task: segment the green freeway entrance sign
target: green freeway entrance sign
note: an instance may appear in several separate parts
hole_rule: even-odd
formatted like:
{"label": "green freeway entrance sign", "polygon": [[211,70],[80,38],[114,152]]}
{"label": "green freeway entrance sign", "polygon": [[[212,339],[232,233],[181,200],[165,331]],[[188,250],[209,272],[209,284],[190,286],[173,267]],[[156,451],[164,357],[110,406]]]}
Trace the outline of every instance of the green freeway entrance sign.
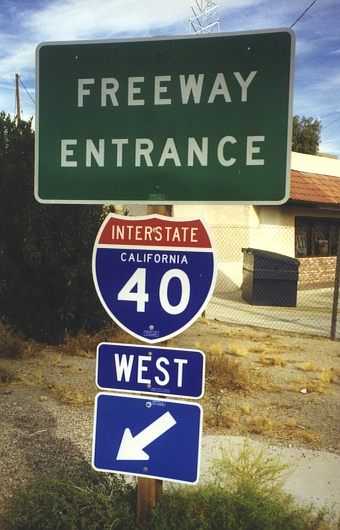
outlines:
{"label": "green freeway entrance sign", "polygon": [[35,194],[38,201],[57,203],[149,202],[166,203],[242,203],[273,204],[285,202],[288,197],[290,160],[291,102],[294,38],[290,30],[272,31],[144,40],[44,43],[37,48],[37,116]]}

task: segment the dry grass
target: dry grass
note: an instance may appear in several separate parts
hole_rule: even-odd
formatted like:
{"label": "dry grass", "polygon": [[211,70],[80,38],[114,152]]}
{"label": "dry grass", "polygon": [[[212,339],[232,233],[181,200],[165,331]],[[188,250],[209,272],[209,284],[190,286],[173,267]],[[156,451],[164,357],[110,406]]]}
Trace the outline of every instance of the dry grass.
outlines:
{"label": "dry grass", "polygon": [[205,426],[210,428],[229,429],[238,428],[239,424],[239,420],[237,410],[225,407],[218,408],[211,401],[206,404],[205,409],[204,420]]}
{"label": "dry grass", "polygon": [[245,435],[255,435],[267,437],[278,440],[289,440],[310,445],[318,443],[320,437],[314,431],[300,424],[295,417],[276,419],[269,414],[260,413],[254,410],[248,402],[245,402],[238,407],[229,405],[231,401],[225,393],[220,392],[215,400],[205,398],[205,424],[207,428],[229,429],[234,433]]}
{"label": "dry grass", "polygon": [[267,342],[263,344],[259,344],[251,347],[250,351],[256,354],[264,354],[270,356],[282,355],[287,353],[291,353],[298,352],[302,351],[300,347],[277,343],[278,342],[273,340],[273,342]]}
{"label": "dry grass", "polygon": [[296,418],[289,418],[285,421],[285,425],[289,428],[296,428],[298,426],[298,422]]}
{"label": "dry grass", "polygon": [[96,348],[100,342],[125,342],[129,339],[131,342],[131,337],[128,337],[126,333],[121,331],[113,324],[109,324],[104,329],[97,333],[91,335],[83,329],[78,332],[76,336],[65,335],[64,343],[58,347],[60,351],[73,355],[92,357],[96,356]]}
{"label": "dry grass", "polygon": [[236,356],[243,357],[247,357],[248,355],[248,349],[243,346],[236,344],[230,344],[228,347],[228,353],[229,353]]}
{"label": "dry grass", "polygon": [[319,380],[323,383],[325,384],[329,384],[335,382],[337,378],[337,375],[335,370],[326,368],[322,368],[319,376]]}
{"label": "dry grass", "polygon": [[266,365],[267,363],[267,359],[265,355],[263,354],[265,353],[260,353],[258,356],[258,362],[263,365]]}
{"label": "dry grass", "polygon": [[232,330],[228,331],[219,333],[219,336],[223,338],[234,338],[238,339],[243,337],[243,332],[239,330]]}
{"label": "dry grass", "polygon": [[297,418],[289,418],[283,422],[282,421],[281,427],[280,434],[285,434],[290,437],[290,439],[300,442],[308,444],[314,444],[318,442],[319,438],[318,434],[302,425],[298,423]]}
{"label": "dry grass", "polygon": [[249,415],[251,411],[251,407],[249,403],[248,402],[241,404],[241,410],[244,415]]}
{"label": "dry grass", "polygon": [[53,393],[61,404],[65,405],[82,406],[86,405],[93,404],[93,397],[88,393],[84,391],[74,389],[70,389],[69,385],[58,384],[54,386],[52,391]]}
{"label": "dry grass", "polygon": [[279,355],[274,357],[266,356],[262,353],[258,356],[258,362],[263,365],[272,366],[277,366],[284,367],[287,365],[287,361],[285,360],[280,356]]}
{"label": "dry grass", "polygon": [[299,370],[307,372],[316,372],[320,371],[320,368],[317,367],[313,361],[304,361],[306,362],[299,363],[297,366]]}
{"label": "dry grass", "polygon": [[[283,345],[268,336],[254,339],[235,329],[225,333],[212,333],[205,327],[206,332],[194,335],[190,338],[192,343],[197,338],[194,348],[204,351],[206,356],[206,390],[204,398],[204,416],[205,426],[218,432],[229,432],[229,434],[263,436],[269,439],[295,441],[308,444],[318,444],[318,436],[309,428],[315,423],[307,416],[301,421],[306,422],[306,426],[301,425],[294,416],[297,405],[293,403],[294,396],[290,396],[289,410],[285,410],[285,401],[289,399],[285,393],[281,401],[276,399],[272,402],[264,403],[270,396],[270,392],[286,393],[287,389],[298,393],[304,388],[310,393],[315,393],[309,398],[322,401],[322,398],[314,395],[327,393],[340,373],[334,368],[318,368],[319,359],[315,356],[317,363],[300,361],[310,357],[306,352],[301,356],[285,359],[283,354],[300,349]],[[68,337],[64,345],[57,348],[44,347],[42,355],[31,357],[25,355],[27,372],[20,371],[20,380],[10,385],[34,385],[52,394],[60,403],[79,407],[92,405],[95,393],[94,374],[88,374],[87,367],[93,363],[90,359],[73,359],[70,355],[94,357],[97,345],[101,342],[137,343],[128,334],[112,327],[95,336],[89,336],[82,331],[75,337]],[[292,382],[292,370],[281,370],[288,364],[296,367],[294,374],[300,378]],[[274,402],[276,410],[271,410]],[[299,412],[295,415],[301,420]],[[331,367],[331,361],[326,361]]]}
{"label": "dry grass", "polygon": [[242,367],[240,362],[232,359],[219,348],[213,345],[206,354],[206,370],[205,421],[206,425],[212,427],[218,427],[231,428],[238,424],[238,418],[239,414],[236,409],[231,409],[227,398],[234,392],[238,392],[248,393],[255,385],[254,377],[247,368]]}
{"label": "dry grass", "polygon": [[336,382],[337,378],[337,374],[335,370],[328,368],[318,368],[317,371],[319,375],[312,379],[303,378],[299,378],[292,382],[291,390],[296,391],[298,388],[301,392],[302,387],[306,389],[308,393],[316,393],[321,394],[325,393],[329,390],[332,383]]}
{"label": "dry grass", "polygon": [[214,343],[209,346],[208,353],[214,356],[214,355],[218,356],[222,355],[224,350],[222,345],[220,344],[222,343]]}
{"label": "dry grass", "polygon": [[308,379],[304,378],[298,378],[292,382],[290,388],[293,392],[300,391],[300,392],[304,389],[309,393],[325,394],[329,389],[330,383],[334,380],[332,376],[329,372],[325,370],[320,374],[319,378]]}
{"label": "dry grass", "polygon": [[267,348],[264,346],[255,346],[250,348],[250,351],[256,354],[263,354],[267,352]]}
{"label": "dry grass", "polygon": [[282,357],[278,355],[278,356],[273,357],[269,358],[269,361],[270,365],[284,367],[287,365],[287,361],[282,358]]}
{"label": "dry grass", "polygon": [[271,418],[267,416],[258,414],[254,414],[250,416],[245,420],[248,432],[254,434],[272,434],[274,429],[275,421]]}
{"label": "dry grass", "polygon": [[254,386],[253,377],[248,370],[242,367],[238,361],[228,358],[228,356],[222,353],[209,353],[206,357],[206,380],[208,388],[210,387],[213,392],[217,392],[221,390],[226,391],[248,391]]}
{"label": "dry grass", "polygon": [[270,345],[266,344],[268,345],[264,345],[261,347],[257,347],[257,352],[255,353],[265,353],[265,354],[270,356],[275,355],[279,353],[282,353],[282,348],[276,348],[278,347],[274,345]]}
{"label": "dry grass", "polygon": [[90,336],[85,330],[81,330],[76,336],[72,336],[66,335],[63,344],[58,348],[64,352],[73,355],[88,356],[92,357],[95,356],[97,346],[100,341],[98,336],[94,335]]}
{"label": "dry grass", "polygon": [[263,435],[269,436],[278,439],[289,439],[308,444],[316,443],[319,439],[319,436],[313,431],[298,423],[297,418],[287,418],[286,420],[280,421],[274,419],[266,415],[260,414],[254,414],[245,418],[244,422],[246,428],[246,432],[250,434]]}

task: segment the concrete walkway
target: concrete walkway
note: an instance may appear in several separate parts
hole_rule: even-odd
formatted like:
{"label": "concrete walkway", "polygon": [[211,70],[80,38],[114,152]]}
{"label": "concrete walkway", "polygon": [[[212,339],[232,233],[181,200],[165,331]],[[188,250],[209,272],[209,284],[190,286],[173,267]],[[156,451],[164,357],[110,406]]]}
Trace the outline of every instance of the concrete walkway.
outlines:
{"label": "concrete walkway", "polygon": [[[249,325],[269,328],[275,330],[281,330],[330,337],[333,297],[333,289],[327,288],[322,289],[299,291],[298,296],[297,307],[256,306],[250,304],[243,299],[240,290],[227,293],[215,293],[208,305],[206,309],[206,316],[210,319],[217,319],[222,321],[244,325]],[[338,308],[337,338],[340,338],[340,314]]]}
{"label": "concrete walkway", "polygon": [[[299,505],[312,503],[317,507],[327,506],[334,509],[338,517],[340,516],[340,456],[336,454],[291,447],[281,447],[273,445],[268,445],[249,440],[250,446],[257,450],[264,446],[266,456],[270,455],[276,458],[281,462],[291,465],[291,472],[284,482],[284,489],[293,495]],[[207,474],[210,467],[221,455],[221,450],[227,450],[237,455],[239,450],[245,442],[245,437],[218,435],[209,435],[203,437],[201,456],[201,477],[200,482],[207,478]]]}

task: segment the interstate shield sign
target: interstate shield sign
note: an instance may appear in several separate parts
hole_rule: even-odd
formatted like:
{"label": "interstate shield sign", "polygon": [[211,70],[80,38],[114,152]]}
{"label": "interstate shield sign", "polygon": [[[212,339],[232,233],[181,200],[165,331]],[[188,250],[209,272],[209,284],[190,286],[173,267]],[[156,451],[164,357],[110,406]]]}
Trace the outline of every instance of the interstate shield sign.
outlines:
{"label": "interstate shield sign", "polygon": [[189,327],[205,308],[213,291],[216,277],[216,265],[211,239],[204,221],[200,218],[176,219],[155,214],[141,217],[125,217],[109,213],[100,229],[94,245],[92,266],[94,282],[99,299],[110,316],[120,327],[137,338],[149,343],[156,343],[173,337]]}

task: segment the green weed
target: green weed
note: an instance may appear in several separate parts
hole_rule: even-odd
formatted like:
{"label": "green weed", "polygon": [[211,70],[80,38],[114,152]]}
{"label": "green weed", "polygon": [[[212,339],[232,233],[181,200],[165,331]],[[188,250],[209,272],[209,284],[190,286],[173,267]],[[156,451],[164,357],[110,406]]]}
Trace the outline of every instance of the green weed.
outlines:
{"label": "green weed", "polygon": [[15,371],[9,368],[4,367],[0,366],[0,383],[8,383],[19,380],[18,379],[18,377]]}
{"label": "green weed", "polygon": [[5,530],[226,530],[328,530],[336,528],[333,513],[325,509],[315,511],[312,506],[302,508],[297,506],[291,496],[282,491],[282,480],[287,471],[287,466],[266,455],[265,449],[254,450],[247,442],[236,454],[230,451],[222,453],[222,457],[213,465],[209,475],[209,481],[195,487],[172,486],[166,489],[153,511],[150,520],[144,524],[136,524],[136,491],[134,485],[128,485],[123,477],[89,472],[87,478],[82,478],[76,483],[66,478],[54,478],[40,477],[29,481],[13,495],[5,522]]}
{"label": "green weed", "polygon": [[302,508],[297,506],[291,496],[282,491],[282,481],[288,470],[288,466],[266,455],[265,449],[254,450],[246,441],[237,454],[232,451],[225,451],[220,459],[212,465],[209,482],[195,488],[173,488],[165,494],[154,510],[152,518],[144,528],[148,530],[291,530],[323,530],[336,528],[333,514],[325,508],[315,513],[312,507]]}
{"label": "green weed", "polygon": [[134,499],[132,494],[133,488],[127,485],[123,478],[116,475],[109,476],[96,474],[94,472],[89,474],[87,479],[82,479],[75,483],[65,477],[56,478],[42,477],[32,479],[24,486],[16,491],[6,517],[5,524],[6,530],[121,530],[133,528],[135,517]]}

